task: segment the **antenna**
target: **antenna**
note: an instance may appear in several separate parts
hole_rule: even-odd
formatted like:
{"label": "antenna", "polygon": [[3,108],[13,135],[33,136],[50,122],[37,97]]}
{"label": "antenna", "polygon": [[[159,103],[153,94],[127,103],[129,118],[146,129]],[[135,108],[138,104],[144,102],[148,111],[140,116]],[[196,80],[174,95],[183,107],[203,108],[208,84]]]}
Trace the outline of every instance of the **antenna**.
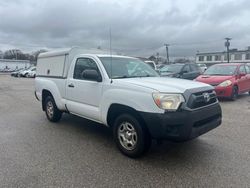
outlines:
{"label": "antenna", "polygon": [[111,83],[113,83],[112,74],[112,39],[111,26],[110,27],[109,31],[110,37],[110,63],[111,69],[110,67],[111,71],[110,69],[111,72],[110,74],[111,76]]}

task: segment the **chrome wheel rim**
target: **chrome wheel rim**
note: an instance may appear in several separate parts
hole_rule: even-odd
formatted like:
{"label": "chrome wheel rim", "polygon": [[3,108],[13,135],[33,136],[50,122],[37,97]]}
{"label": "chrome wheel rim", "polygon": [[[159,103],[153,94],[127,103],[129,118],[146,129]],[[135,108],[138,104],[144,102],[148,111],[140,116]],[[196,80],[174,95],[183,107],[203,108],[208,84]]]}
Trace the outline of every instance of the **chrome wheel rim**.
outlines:
{"label": "chrome wheel rim", "polygon": [[47,112],[47,116],[48,114],[49,118],[52,118],[54,113],[54,109],[53,104],[50,100],[47,104],[47,109],[46,107],[47,111],[46,109]]}
{"label": "chrome wheel rim", "polygon": [[135,148],[137,144],[138,136],[137,138],[137,133],[134,127],[131,123],[127,122],[123,122],[119,125],[118,130],[118,135],[119,141],[122,146],[123,147],[127,150],[131,150],[135,149]]}

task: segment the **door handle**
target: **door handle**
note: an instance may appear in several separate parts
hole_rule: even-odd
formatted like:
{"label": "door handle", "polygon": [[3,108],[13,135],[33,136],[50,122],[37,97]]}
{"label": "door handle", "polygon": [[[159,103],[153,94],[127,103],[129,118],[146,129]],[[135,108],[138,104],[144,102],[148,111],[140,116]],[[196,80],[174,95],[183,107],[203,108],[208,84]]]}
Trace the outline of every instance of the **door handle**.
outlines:
{"label": "door handle", "polygon": [[74,88],[74,84],[72,83],[67,86],[73,88]]}

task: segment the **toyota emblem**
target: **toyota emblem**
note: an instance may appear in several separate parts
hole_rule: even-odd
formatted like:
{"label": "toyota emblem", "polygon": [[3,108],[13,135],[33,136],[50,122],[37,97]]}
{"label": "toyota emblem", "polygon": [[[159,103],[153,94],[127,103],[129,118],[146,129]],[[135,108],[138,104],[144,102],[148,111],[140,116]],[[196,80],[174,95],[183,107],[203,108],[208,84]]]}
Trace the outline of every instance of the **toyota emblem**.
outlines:
{"label": "toyota emblem", "polygon": [[203,93],[203,96],[206,103],[208,103],[210,101],[210,97],[209,93]]}

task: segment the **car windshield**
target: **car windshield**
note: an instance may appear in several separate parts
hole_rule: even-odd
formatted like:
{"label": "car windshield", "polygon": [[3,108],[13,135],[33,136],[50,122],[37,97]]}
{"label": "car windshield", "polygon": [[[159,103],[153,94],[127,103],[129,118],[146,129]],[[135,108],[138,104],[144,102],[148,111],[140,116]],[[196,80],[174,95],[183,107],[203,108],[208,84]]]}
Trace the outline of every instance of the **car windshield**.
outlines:
{"label": "car windshield", "polygon": [[160,72],[163,72],[161,73],[166,72],[176,73],[180,72],[183,66],[184,65],[175,64],[171,64],[173,65],[167,65],[160,69]]}
{"label": "car windshield", "polygon": [[223,75],[221,76],[226,75],[231,75],[235,74],[237,66],[235,65],[216,65],[209,67],[204,73],[204,75]]}
{"label": "car windshield", "polygon": [[[111,57],[100,57],[100,59],[104,66],[106,71],[111,79],[111,71],[112,73],[112,78],[114,79],[119,78],[123,78],[142,77],[157,77],[159,76],[157,72],[150,67],[151,66],[138,59],[131,58],[113,57],[112,58],[112,64],[111,61]],[[112,65],[112,70],[111,67],[111,63]]]}

